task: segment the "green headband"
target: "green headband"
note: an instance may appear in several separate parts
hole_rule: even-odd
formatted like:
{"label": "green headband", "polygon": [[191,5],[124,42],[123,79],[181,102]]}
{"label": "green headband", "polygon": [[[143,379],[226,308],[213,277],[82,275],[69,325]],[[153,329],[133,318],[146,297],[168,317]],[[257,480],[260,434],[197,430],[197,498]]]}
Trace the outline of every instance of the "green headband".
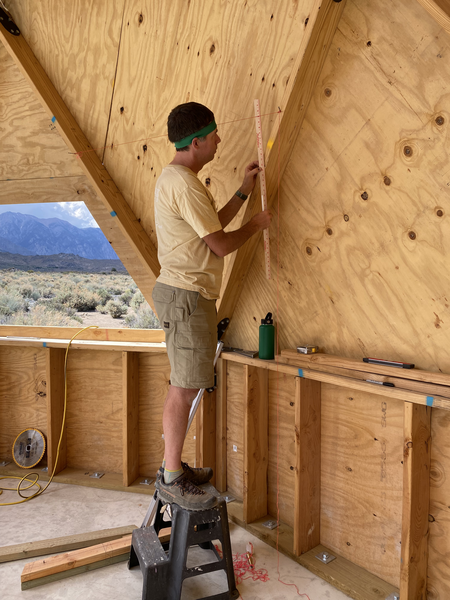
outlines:
{"label": "green headband", "polygon": [[183,148],[187,146],[192,142],[194,138],[199,137],[203,137],[215,130],[217,126],[214,119],[210,124],[198,131],[180,140],[175,142],[175,149],[179,149]]}

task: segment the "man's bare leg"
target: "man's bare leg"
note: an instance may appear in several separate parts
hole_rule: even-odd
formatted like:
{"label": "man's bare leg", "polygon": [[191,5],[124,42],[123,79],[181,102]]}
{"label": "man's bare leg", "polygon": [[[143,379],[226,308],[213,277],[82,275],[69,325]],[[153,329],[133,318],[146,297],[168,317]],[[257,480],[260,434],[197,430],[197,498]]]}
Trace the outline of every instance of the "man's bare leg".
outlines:
{"label": "man's bare leg", "polygon": [[199,389],[187,389],[174,386],[170,386],[164,405],[163,416],[163,426],[165,445],[165,469],[171,472],[181,471],[181,458],[191,406],[193,401],[198,393]]}

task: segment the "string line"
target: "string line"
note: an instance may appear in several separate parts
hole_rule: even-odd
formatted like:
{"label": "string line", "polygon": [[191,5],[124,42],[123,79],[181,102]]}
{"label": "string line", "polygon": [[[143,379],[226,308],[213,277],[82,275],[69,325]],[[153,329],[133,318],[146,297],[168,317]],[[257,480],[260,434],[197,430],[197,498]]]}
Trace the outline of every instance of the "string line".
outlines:
{"label": "string line", "polygon": [[[98,151],[116,147],[129,144],[147,141],[150,141],[162,138],[167,138],[167,134],[160,134],[160,135],[137,139],[125,142],[112,143],[101,147],[91,148],[86,150],[82,150],[77,152],[70,152],[69,154],[75,155],[79,159],[86,153]],[[219,123],[218,126],[226,125],[256,118],[255,116],[252,116]],[[276,111],[267,113],[259,116],[269,116],[277,114],[279,115],[283,112],[280,108]]]}

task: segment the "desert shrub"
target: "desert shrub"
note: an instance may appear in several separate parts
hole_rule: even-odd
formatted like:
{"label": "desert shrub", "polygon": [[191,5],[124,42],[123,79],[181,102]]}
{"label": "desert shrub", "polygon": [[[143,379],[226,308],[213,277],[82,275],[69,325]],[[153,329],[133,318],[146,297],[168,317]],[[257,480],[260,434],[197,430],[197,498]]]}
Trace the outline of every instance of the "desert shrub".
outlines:
{"label": "desert shrub", "polygon": [[119,301],[128,306],[130,305],[131,300],[133,297],[131,290],[127,289],[125,292],[120,295],[119,300]]}
{"label": "desert shrub", "polygon": [[2,324],[15,325],[38,326],[68,326],[73,327],[77,323],[83,323],[81,318],[74,316],[70,317],[52,309],[47,309],[45,306],[36,304],[28,313],[18,313],[5,318],[5,320],[1,320]]}
{"label": "desert shrub", "polygon": [[115,283],[108,288],[108,291],[111,295],[116,296],[122,294],[122,286],[120,286],[116,283]]}
{"label": "desert shrub", "polygon": [[106,289],[107,288],[101,287],[96,290],[96,292],[100,298],[101,299],[100,304],[104,306],[108,301],[112,299],[112,297]]}
{"label": "desert shrub", "polygon": [[105,306],[105,308],[110,315],[114,318],[119,318],[126,314],[128,309],[125,305],[113,300],[109,300]]}
{"label": "desert shrub", "polygon": [[4,291],[0,293],[0,315],[10,316],[19,311],[25,310],[26,304],[22,296],[17,292],[12,292]]}
{"label": "desert shrub", "polygon": [[145,302],[145,299],[142,293],[138,290],[134,295],[130,302],[130,306],[136,311],[138,310],[141,305]]}
{"label": "desert shrub", "polygon": [[134,314],[127,315],[125,319],[126,326],[130,328],[149,329],[160,329],[160,323],[158,319],[154,313],[149,305],[145,302],[140,305]]}
{"label": "desert shrub", "polygon": [[102,304],[98,304],[95,310],[100,313],[103,314],[108,314],[108,309],[107,311],[106,305]]}
{"label": "desert shrub", "polygon": [[99,295],[79,286],[72,288],[68,286],[63,286],[58,292],[55,297],[56,303],[64,304],[79,311],[93,311],[97,305],[102,301]]}

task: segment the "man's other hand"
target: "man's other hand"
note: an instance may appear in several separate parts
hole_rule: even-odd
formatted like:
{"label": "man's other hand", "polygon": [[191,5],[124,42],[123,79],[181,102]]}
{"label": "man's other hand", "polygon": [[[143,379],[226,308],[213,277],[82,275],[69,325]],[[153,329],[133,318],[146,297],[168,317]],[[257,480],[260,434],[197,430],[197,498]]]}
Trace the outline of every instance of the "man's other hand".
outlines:
{"label": "man's other hand", "polygon": [[273,217],[271,210],[266,210],[259,213],[252,217],[251,221],[258,227],[258,230],[263,230],[269,228]]}

